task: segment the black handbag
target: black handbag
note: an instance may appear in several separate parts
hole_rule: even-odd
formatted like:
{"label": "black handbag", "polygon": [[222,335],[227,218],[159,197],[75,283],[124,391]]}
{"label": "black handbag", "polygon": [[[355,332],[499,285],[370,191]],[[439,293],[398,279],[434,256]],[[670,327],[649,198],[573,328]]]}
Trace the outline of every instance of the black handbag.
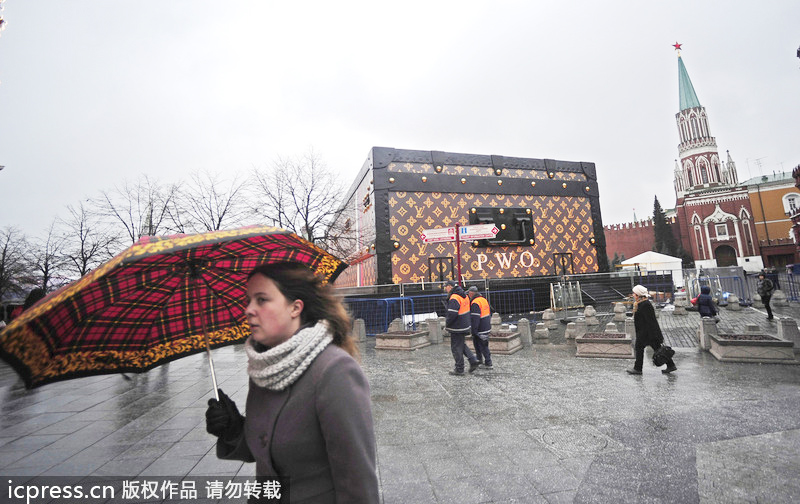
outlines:
{"label": "black handbag", "polygon": [[655,366],[659,367],[666,364],[668,359],[672,358],[676,352],[670,347],[663,344],[659,349],[654,352],[653,357],[653,362]]}

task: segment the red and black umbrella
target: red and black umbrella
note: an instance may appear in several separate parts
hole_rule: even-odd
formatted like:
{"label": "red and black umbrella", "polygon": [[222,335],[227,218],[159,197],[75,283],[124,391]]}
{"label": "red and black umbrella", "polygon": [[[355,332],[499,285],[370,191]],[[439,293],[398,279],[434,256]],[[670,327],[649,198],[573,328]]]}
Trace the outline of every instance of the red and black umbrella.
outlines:
{"label": "red and black umbrella", "polygon": [[0,356],[18,372],[29,388],[60,380],[99,374],[146,371],[164,362],[245,339],[248,333],[244,312],[247,275],[258,265],[287,261],[303,264],[332,282],[347,264],[315,245],[283,229],[263,225],[224,231],[163,237],[146,237],[82,278],[49,295],[14,319],[0,334]]}

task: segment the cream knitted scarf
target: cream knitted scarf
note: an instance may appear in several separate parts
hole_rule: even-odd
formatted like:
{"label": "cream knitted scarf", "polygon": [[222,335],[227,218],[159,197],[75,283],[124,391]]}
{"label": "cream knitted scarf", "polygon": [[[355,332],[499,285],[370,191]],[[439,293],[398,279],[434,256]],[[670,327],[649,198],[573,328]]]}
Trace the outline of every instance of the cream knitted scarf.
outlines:
{"label": "cream knitted scarf", "polygon": [[256,385],[275,391],[283,390],[296,381],[305,371],[316,357],[320,353],[330,344],[333,339],[326,321],[319,321],[314,325],[300,330],[285,342],[260,353],[255,348],[251,336],[246,340],[245,347],[248,358],[248,374]]}

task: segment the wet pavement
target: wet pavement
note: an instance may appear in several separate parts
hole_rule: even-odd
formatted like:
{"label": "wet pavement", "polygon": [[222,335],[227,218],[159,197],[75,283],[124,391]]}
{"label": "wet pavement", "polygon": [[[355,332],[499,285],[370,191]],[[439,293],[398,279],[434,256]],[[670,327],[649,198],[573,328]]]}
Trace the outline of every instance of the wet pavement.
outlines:
{"label": "wet pavement", "polygon": [[[408,352],[375,350],[372,338],[362,345],[362,365],[370,381],[378,449],[379,478],[383,503],[548,503],[573,502],[788,503],[800,501],[800,365],[719,362],[707,352],[699,351],[694,334],[701,320],[696,312],[681,316],[663,310],[659,319],[668,343],[676,350],[677,373],[664,375],[646,360],[642,377],[625,374],[633,359],[575,358],[575,346],[563,338],[563,326],[553,332],[550,344],[537,344],[511,355],[495,355],[494,370],[479,369],[473,375],[451,376],[452,357],[447,343]],[[0,363],[0,477],[36,482],[44,476],[114,476],[118,477],[253,476],[254,465],[216,459],[213,437],[205,432],[204,411],[212,389],[205,355],[186,357],[140,375],[111,375],[60,382],[27,391],[11,369]],[[219,385],[243,408],[247,388],[246,357],[240,344],[213,351]],[[738,312],[722,309],[720,327],[723,332],[742,332],[747,324],[758,324],[766,334],[776,334],[776,325],[754,308]],[[800,305],[776,309],[776,315],[800,318]],[[0,502],[9,502],[0,487]]]}

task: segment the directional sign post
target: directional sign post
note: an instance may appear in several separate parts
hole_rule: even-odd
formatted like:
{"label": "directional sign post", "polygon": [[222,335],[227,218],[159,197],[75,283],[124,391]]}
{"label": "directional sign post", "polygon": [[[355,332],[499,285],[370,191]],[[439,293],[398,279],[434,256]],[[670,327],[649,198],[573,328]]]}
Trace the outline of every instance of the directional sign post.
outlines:
{"label": "directional sign post", "polygon": [[442,228],[426,229],[422,231],[421,236],[422,243],[431,243],[455,241],[457,231],[456,227],[450,227],[446,228]]}
{"label": "directional sign post", "polygon": [[460,240],[465,241],[484,239],[490,239],[495,237],[500,230],[492,223],[487,224],[482,224],[465,226],[461,226],[459,229]]}
{"label": "directional sign post", "polygon": [[467,241],[494,238],[500,230],[492,223],[474,225],[427,229],[423,230],[420,236],[424,244],[432,243],[456,241],[456,250],[458,274],[457,280],[460,284],[461,273],[460,241]]}

